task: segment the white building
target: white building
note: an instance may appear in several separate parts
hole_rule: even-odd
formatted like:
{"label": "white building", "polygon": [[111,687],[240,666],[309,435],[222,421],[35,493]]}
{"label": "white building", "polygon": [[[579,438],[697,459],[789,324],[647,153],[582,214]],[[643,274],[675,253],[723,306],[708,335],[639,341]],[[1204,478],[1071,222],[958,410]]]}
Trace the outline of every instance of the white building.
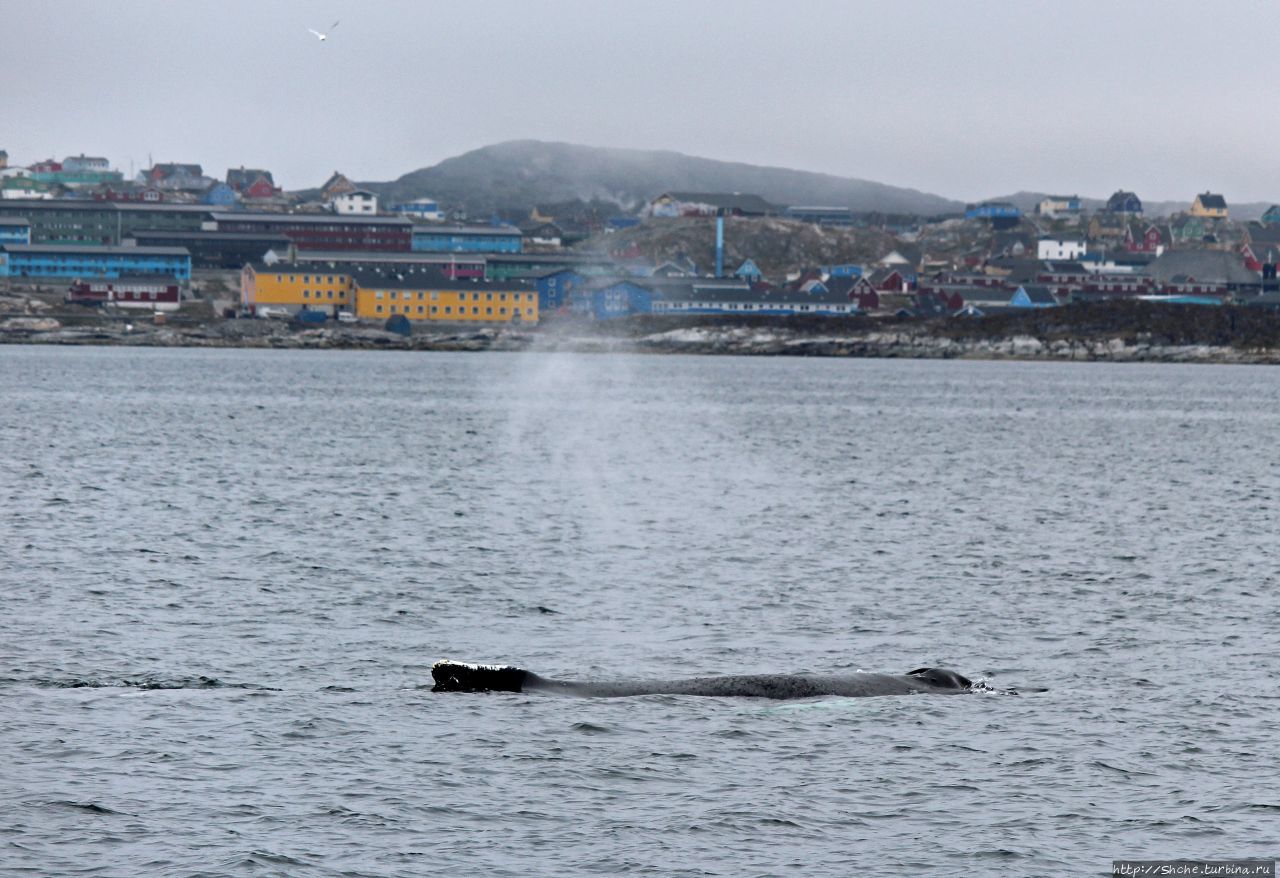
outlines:
{"label": "white building", "polygon": [[409,202],[397,205],[392,208],[393,212],[424,220],[437,222],[445,220],[445,216],[434,199],[420,198]]}
{"label": "white building", "polygon": [[1086,254],[1086,244],[1083,240],[1043,238],[1038,240],[1037,259],[1041,261],[1070,261],[1077,260]]}
{"label": "white building", "polygon": [[330,204],[335,213],[347,215],[376,215],[378,211],[377,195],[369,191],[357,189],[349,192],[342,193],[333,198]]}

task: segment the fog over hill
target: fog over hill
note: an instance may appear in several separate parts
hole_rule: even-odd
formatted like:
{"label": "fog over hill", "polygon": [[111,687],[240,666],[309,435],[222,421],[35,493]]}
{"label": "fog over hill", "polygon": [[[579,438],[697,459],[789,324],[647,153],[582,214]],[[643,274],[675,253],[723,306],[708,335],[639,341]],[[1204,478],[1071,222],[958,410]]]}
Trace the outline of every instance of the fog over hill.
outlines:
{"label": "fog over hill", "polygon": [[787,169],[719,161],[672,152],[595,147],[520,139],[483,147],[384,183],[364,182],[360,184],[394,203],[419,197],[434,197],[447,208],[460,207],[475,215],[506,208],[577,201],[611,202],[631,212],[665,191],[736,192],[756,194],[777,205],[818,205],[848,207],[853,210],[929,215],[962,212],[964,203],[918,191],[869,181]]}

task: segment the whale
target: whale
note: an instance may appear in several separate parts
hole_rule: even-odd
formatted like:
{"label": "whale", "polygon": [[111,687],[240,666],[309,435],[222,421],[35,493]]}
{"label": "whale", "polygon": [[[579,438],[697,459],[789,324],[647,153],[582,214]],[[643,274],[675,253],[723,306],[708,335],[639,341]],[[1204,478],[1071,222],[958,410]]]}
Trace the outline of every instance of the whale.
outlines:
{"label": "whale", "polygon": [[859,697],[928,694],[952,695],[974,691],[974,684],[961,674],[942,668],[920,668],[901,674],[859,672],[839,675],[769,674],[713,676],[663,680],[575,681],[551,679],[512,665],[490,665],[441,660],[432,666],[433,692],[541,692],[588,697],[624,697],[650,695],[676,695],[778,699],[797,699],[821,697]]}

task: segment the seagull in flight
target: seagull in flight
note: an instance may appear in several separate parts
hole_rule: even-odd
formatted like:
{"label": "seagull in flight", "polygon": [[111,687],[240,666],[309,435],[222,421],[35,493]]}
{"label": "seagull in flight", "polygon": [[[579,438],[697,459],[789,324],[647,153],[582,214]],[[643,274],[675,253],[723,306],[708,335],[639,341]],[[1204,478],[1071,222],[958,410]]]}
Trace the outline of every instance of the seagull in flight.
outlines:
{"label": "seagull in flight", "polygon": [[[322,42],[327,40],[327,34],[319,32],[311,28],[307,28],[308,31],[315,36],[318,40]],[[328,30],[331,31],[339,25],[339,21],[335,21]]]}

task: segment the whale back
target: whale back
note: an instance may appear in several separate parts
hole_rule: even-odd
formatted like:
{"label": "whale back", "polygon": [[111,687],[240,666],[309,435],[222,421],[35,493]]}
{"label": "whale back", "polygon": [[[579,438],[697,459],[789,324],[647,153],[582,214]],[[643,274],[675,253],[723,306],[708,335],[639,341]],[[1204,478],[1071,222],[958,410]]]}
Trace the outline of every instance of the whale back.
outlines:
{"label": "whale back", "polygon": [[958,690],[962,691],[972,689],[972,684],[969,679],[953,671],[940,668],[920,668],[908,672],[907,676],[917,678],[937,688]]}

